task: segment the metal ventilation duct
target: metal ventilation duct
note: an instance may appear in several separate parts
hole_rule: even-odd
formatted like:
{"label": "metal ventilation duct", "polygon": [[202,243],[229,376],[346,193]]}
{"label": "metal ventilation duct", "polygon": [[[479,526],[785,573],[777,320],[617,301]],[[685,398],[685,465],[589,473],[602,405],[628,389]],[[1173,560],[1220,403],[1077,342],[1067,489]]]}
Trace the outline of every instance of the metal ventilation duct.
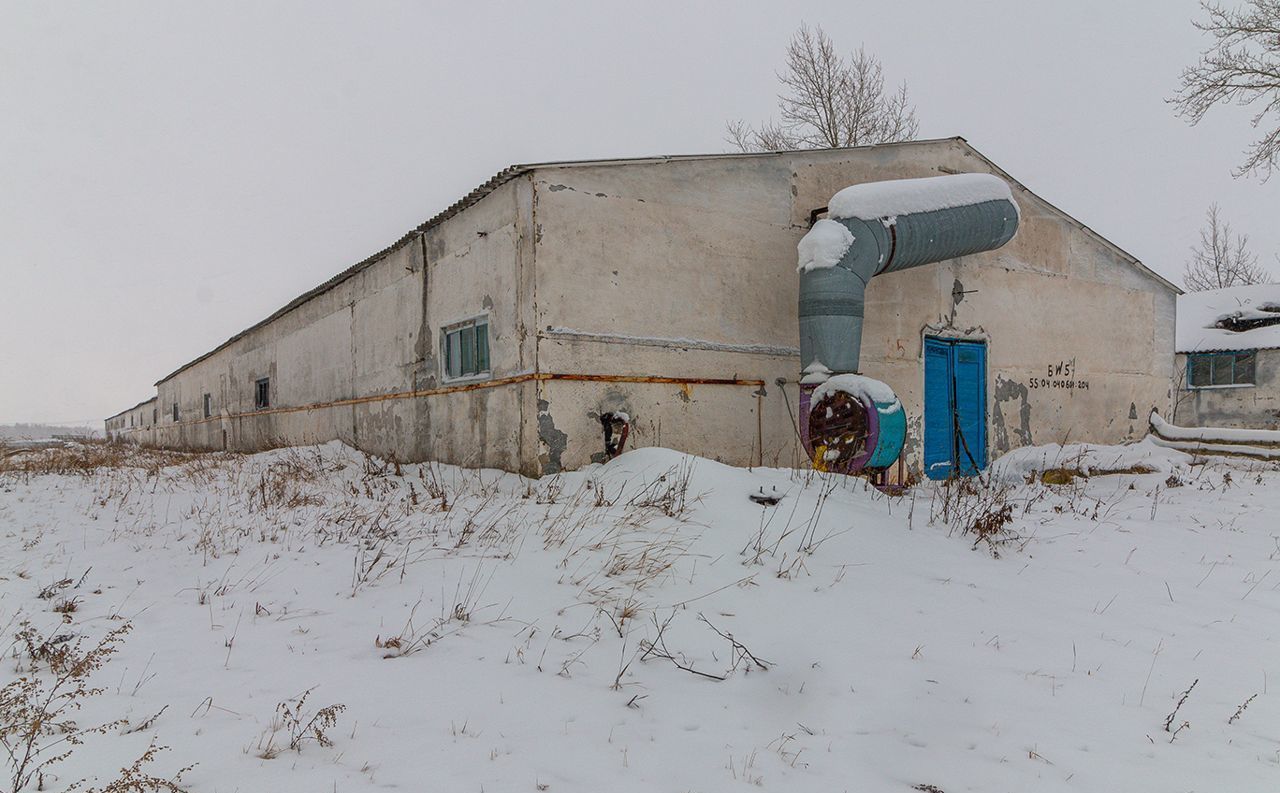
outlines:
{"label": "metal ventilation duct", "polygon": [[[799,300],[799,325],[802,368],[805,374],[801,397],[800,426],[809,428],[811,389],[832,375],[858,373],[867,284],[874,276],[999,248],[1012,238],[1018,229],[1019,211],[1004,180],[988,174],[966,174],[951,176],[861,184],[841,191],[830,202],[830,218],[818,224],[839,223],[849,234],[832,226],[816,227],[801,245],[802,255]],[[811,457],[824,438],[804,438]],[[870,447],[884,447],[884,439],[864,437],[860,441]],[[867,427],[880,424],[870,418],[854,424]],[[864,399],[864,407],[875,413],[875,402]],[[883,467],[886,453],[882,448],[876,463]],[[809,259],[805,259],[805,244],[809,243]],[[861,469],[863,462],[849,471]]]}

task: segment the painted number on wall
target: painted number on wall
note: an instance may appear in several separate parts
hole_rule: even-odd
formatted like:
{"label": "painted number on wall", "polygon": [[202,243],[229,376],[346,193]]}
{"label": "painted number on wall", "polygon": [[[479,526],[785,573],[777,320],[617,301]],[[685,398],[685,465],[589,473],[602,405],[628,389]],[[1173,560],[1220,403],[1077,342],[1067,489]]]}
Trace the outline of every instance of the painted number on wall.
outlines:
{"label": "painted number on wall", "polygon": [[1075,358],[1048,364],[1045,369],[1046,376],[1042,378],[1036,377],[1029,378],[1029,388],[1036,389],[1071,389],[1088,390],[1090,381],[1076,378],[1076,363]]}

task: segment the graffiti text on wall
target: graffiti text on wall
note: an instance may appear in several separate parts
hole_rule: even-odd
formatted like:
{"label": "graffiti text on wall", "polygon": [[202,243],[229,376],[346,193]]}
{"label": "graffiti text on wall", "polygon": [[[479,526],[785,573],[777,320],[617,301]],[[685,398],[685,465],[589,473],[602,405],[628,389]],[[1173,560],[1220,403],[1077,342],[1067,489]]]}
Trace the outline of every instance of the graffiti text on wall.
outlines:
{"label": "graffiti text on wall", "polygon": [[1032,389],[1070,389],[1087,390],[1089,386],[1089,380],[1077,379],[1076,363],[1075,358],[1048,364],[1045,369],[1046,377],[1033,377],[1029,379],[1028,386]]}

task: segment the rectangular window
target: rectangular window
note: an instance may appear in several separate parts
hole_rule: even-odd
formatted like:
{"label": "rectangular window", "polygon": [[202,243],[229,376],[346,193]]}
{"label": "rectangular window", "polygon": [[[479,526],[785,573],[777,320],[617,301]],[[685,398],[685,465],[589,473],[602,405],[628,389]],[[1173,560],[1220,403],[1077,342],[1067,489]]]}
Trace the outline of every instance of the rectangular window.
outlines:
{"label": "rectangular window", "polygon": [[487,318],[480,318],[442,328],[442,345],[443,368],[445,379],[452,379],[477,376],[490,373],[488,322]]}
{"label": "rectangular window", "polygon": [[172,414],[174,423],[179,421],[179,406],[177,402],[172,403]]}
{"label": "rectangular window", "polygon": [[259,410],[265,409],[270,407],[270,382],[269,378],[263,378],[257,380],[255,384],[255,408]]}
{"label": "rectangular window", "polygon": [[1234,381],[1238,384],[1253,384],[1256,382],[1255,378],[1256,352],[1236,353],[1234,364]]}
{"label": "rectangular window", "polygon": [[1187,377],[1188,389],[1254,385],[1256,373],[1256,350],[1213,353],[1189,354],[1187,358]]}
{"label": "rectangular window", "polygon": [[211,394],[205,393],[203,396],[203,417],[207,419],[211,417],[212,413],[212,407]]}

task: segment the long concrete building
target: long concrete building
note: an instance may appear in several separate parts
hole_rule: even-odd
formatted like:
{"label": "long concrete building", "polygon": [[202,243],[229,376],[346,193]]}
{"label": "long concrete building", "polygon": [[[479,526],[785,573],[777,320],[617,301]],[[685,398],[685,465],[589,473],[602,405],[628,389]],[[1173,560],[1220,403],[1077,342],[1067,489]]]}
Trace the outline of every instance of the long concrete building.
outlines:
{"label": "long concrete building", "polygon": [[960,360],[975,377],[949,383],[953,398],[977,407],[979,464],[1017,445],[1067,441],[1117,442],[1142,436],[1150,409],[1166,414],[1171,402],[1177,287],[1016,181],[959,137],[844,149],[550,163],[509,167],[394,243],[156,382],[155,397],[106,421],[109,436],[166,447],[243,450],[338,440],[379,455],[545,475],[606,459],[619,446],[668,446],[738,465],[796,465],[807,461],[796,423],[799,371],[796,247],[838,190],[872,181],[968,173],[994,174],[1009,183],[1021,214],[1017,235],[1000,249],[879,276],[867,286],[861,361],[862,373],[892,385],[907,412],[906,469],[919,474],[941,465],[926,452],[926,415],[953,408],[926,397]]}

